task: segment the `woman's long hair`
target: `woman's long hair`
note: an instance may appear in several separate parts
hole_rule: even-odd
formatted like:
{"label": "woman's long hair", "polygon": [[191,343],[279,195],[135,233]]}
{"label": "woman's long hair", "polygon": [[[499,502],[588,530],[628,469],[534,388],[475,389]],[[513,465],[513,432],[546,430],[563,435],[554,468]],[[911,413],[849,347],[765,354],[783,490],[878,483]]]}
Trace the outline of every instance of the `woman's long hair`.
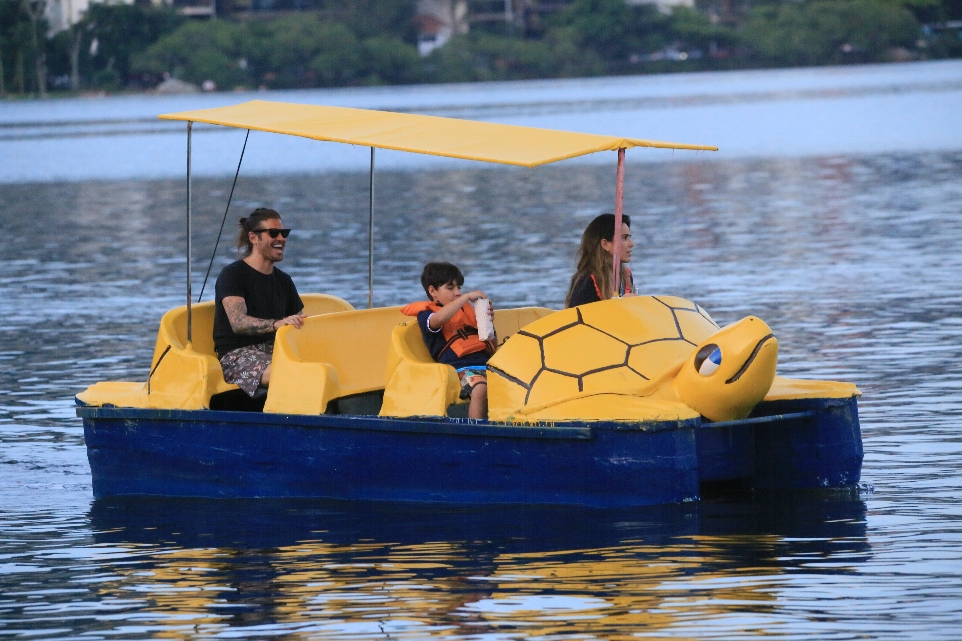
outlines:
{"label": "woman's long hair", "polygon": [[[571,280],[565,303],[566,307],[570,305],[571,297],[576,284],[584,278],[594,277],[601,294],[602,300],[610,299],[614,292],[613,287],[612,268],[613,256],[601,246],[601,239],[613,242],[615,231],[615,215],[606,213],[596,217],[585,229],[577,256],[577,269]],[[630,219],[629,215],[622,215],[622,222],[630,228]],[[626,271],[622,264],[621,282],[626,282]]]}

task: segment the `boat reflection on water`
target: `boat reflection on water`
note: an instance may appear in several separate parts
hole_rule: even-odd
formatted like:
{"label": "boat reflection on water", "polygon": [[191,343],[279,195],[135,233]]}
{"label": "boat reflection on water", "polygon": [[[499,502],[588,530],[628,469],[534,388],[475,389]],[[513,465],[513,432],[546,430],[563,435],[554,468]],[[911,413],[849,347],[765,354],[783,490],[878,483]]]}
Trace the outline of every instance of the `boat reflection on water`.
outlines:
{"label": "boat reflection on water", "polygon": [[193,630],[210,633],[226,629],[272,633],[433,635],[446,628],[476,635],[485,626],[537,625],[538,635],[580,630],[611,636],[642,625],[651,630],[698,623],[703,618],[737,613],[749,603],[754,613],[778,609],[778,593],[798,575],[851,575],[872,554],[866,536],[865,505],[855,492],[781,492],[767,497],[711,499],[693,503],[614,511],[526,506],[476,508],[306,501],[202,500],[131,497],[95,500],[89,515],[96,543],[112,550],[116,580],[102,583],[103,597],[128,598],[132,591],[151,601],[151,609],[165,626],[187,617]]}

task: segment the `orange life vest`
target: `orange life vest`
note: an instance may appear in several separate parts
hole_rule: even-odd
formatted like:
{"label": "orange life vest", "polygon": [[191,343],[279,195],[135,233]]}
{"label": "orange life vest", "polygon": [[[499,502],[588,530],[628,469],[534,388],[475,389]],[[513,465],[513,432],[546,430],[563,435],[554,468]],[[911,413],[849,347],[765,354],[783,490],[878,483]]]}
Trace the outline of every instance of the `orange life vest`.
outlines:
{"label": "orange life vest", "polygon": [[[495,348],[490,343],[481,341],[478,336],[477,321],[473,306],[467,302],[440,330],[446,342],[438,354],[433,356],[438,360],[445,350],[451,349],[458,358],[482,351],[493,354]],[[434,313],[439,312],[442,307],[431,301],[420,301],[406,305],[401,311],[405,315],[415,317],[423,311],[429,310]]]}
{"label": "orange life vest", "polygon": [[[619,296],[623,296],[626,292],[628,281],[631,281],[632,292],[633,294],[633,277],[629,268],[623,265],[622,267],[624,276],[620,281],[619,290],[620,288]],[[594,286],[594,288],[600,300],[605,300],[595,277],[592,273],[590,277]]]}

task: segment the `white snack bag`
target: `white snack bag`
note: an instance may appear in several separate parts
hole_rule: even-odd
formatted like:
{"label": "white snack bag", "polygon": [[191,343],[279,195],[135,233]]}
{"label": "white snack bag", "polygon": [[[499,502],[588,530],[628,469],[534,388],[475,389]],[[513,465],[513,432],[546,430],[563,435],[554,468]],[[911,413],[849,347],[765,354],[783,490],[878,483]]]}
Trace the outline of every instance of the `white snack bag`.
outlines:
{"label": "white snack bag", "polygon": [[490,300],[485,298],[479,298],[472,303],[475,313],[477,321],[479,338],[482,342],[494,338],[495,332],[489,313],[491,305]]}

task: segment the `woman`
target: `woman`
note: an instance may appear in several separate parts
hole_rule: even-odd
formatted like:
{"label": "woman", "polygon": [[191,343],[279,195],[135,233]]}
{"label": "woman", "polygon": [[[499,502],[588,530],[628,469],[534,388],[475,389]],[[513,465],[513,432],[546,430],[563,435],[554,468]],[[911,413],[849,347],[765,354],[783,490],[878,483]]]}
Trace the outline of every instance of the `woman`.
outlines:
{"label": "woman", "polygon": [[[579,250],[577,271],[572,278],[566,300],[566,307],[572,307],[611,298],[615,295],[612,270],[613,263],[615,215],[611,214],[600,214],[585,229]],[[620,241],[620,261],[621,273],[618,296],[634,296],[634,286],[630,269],[625,264],[630,262],[633,245],[630,229],[630,217],[623,214]]]}

